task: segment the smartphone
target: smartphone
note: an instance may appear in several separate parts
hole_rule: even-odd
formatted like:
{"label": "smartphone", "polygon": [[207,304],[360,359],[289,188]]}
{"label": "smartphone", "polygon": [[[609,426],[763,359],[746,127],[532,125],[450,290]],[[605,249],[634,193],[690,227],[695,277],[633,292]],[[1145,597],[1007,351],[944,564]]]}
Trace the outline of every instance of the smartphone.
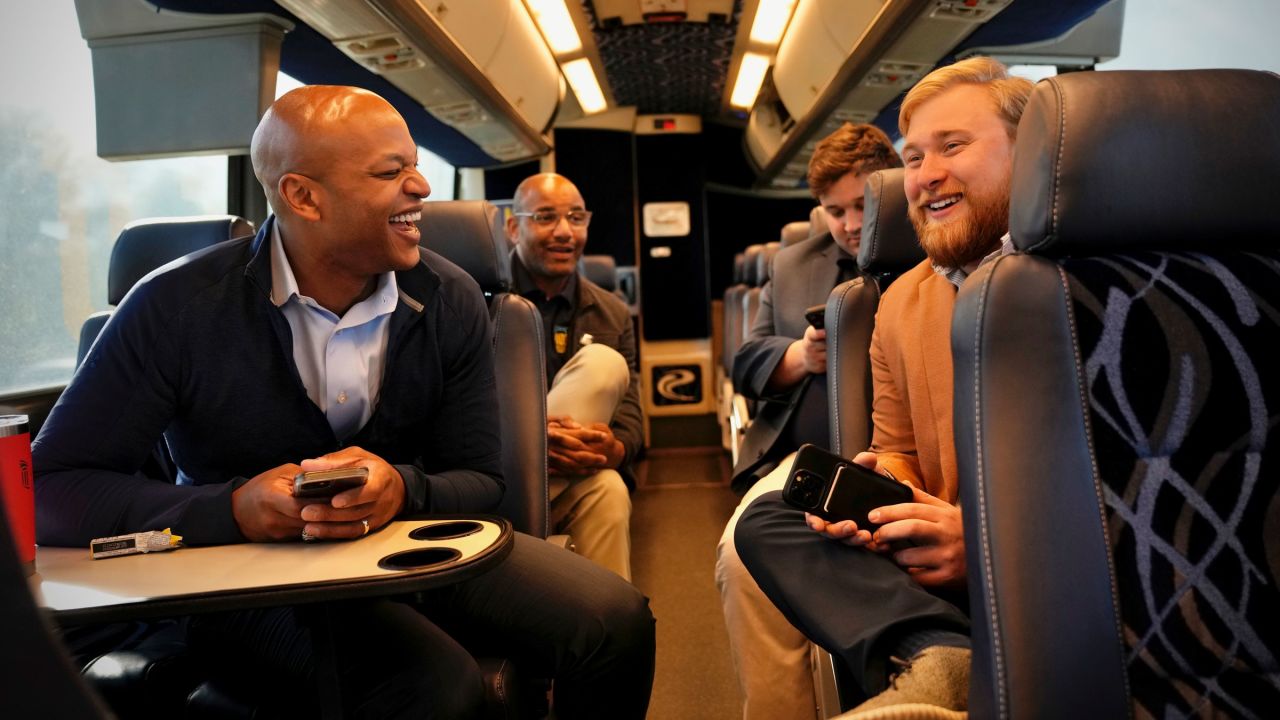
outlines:
{"label": "smartphone", "polygon": [[852,519],[859,528],[873,532],[881,526],[869,521],[866,514],[875,508],[912,501],[913,495],[910,487],[810,444],[803,444],[797,453],[792,470],[783,489],[783,499],[789,504],[832,522]]}
{"label": "smartphone", "polygon": [[804,316],[809,325],[816,329],[824,329],[825,304],[811,306],[806,310]]}
{"label": "smartphone", "polygon": [[369,470],[365,467],[348,467],[327,470],[303,472],[297,474],[294,479],[293,495],[298,498],[327,499],[338,493],[348,489],[363,486],[367,480]]}

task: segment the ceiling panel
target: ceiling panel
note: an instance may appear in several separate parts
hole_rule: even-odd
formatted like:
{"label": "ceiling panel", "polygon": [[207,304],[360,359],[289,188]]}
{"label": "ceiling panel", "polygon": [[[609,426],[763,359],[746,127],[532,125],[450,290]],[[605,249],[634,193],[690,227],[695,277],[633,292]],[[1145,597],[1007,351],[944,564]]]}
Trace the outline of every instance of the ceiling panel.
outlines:
{"label": "ceiling panel", "polygon": [[581,0],[590,21],[597,46],[617,104],[635,106],[640,113],[671,114],[684,113],[713,117],[718,116],[742,7],[741,0],[734,0],[732,15],[728,21],[656,23],[633,25],[611,24],[604,28],[598,20],[592,0]]}

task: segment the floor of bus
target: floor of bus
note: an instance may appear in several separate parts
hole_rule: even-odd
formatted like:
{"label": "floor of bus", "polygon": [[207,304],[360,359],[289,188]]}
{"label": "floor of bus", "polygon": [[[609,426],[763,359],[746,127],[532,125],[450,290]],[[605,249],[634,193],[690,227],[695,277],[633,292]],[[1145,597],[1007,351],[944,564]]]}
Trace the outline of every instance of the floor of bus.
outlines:
{"label": "floor of bus", "polygon": [[633,582],[649,597],[657,625],[657,655],[655,676],[648,717],[654,720],[731,720],[742,716],[742,700],[734,672],[714,576],[716,544],[739,498],[726,486],[730,470],[728,456],[719,447],[654,449],[637,465],[638,484],[633,497],[632,534]]}

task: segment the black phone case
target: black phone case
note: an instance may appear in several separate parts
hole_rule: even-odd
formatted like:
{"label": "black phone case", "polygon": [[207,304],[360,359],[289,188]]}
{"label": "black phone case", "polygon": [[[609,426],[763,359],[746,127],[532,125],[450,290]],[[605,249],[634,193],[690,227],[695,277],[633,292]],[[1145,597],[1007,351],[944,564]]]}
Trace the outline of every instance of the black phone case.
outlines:
{"label": "black phone case", "polygon": [[825,305],[819,305],[808,308],[805,312],[805,317],[807,322],[816,329],[824,329],[825,315]]}
{"label": "black phone case", "polygon": [[321,471],[329,476],[310,479],[305,477],[308,473],[300,473],[295,477],[294,496],[299,498],[322,499],[327,499],[345,490],[364,485],[367,481],[368,472],[365,467],[344,469],[351,471],[347,473],[338,473],[334,471]]}
{"label": "black phone case", "polygon": [[881,525],[868,521],[867,514],[871,509],[911,501],[913,494],[908,486],[810,444],[805,444],[799,450],[783,492],[784,501],[830,522],[853,520],[859,528],[874,532]]}

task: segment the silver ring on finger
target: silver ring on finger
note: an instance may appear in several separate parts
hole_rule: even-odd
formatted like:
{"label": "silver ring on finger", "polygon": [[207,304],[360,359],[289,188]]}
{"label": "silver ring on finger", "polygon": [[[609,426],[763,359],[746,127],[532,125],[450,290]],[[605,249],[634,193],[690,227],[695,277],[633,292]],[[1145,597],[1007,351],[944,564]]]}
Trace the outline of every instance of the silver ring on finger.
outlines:
{"label": "silver ring on finger", "polygon": [[361,537],[368,534],[370,530],[370,525],[368,519],[362,519],[360,522],[362,523],[363,529]]}

